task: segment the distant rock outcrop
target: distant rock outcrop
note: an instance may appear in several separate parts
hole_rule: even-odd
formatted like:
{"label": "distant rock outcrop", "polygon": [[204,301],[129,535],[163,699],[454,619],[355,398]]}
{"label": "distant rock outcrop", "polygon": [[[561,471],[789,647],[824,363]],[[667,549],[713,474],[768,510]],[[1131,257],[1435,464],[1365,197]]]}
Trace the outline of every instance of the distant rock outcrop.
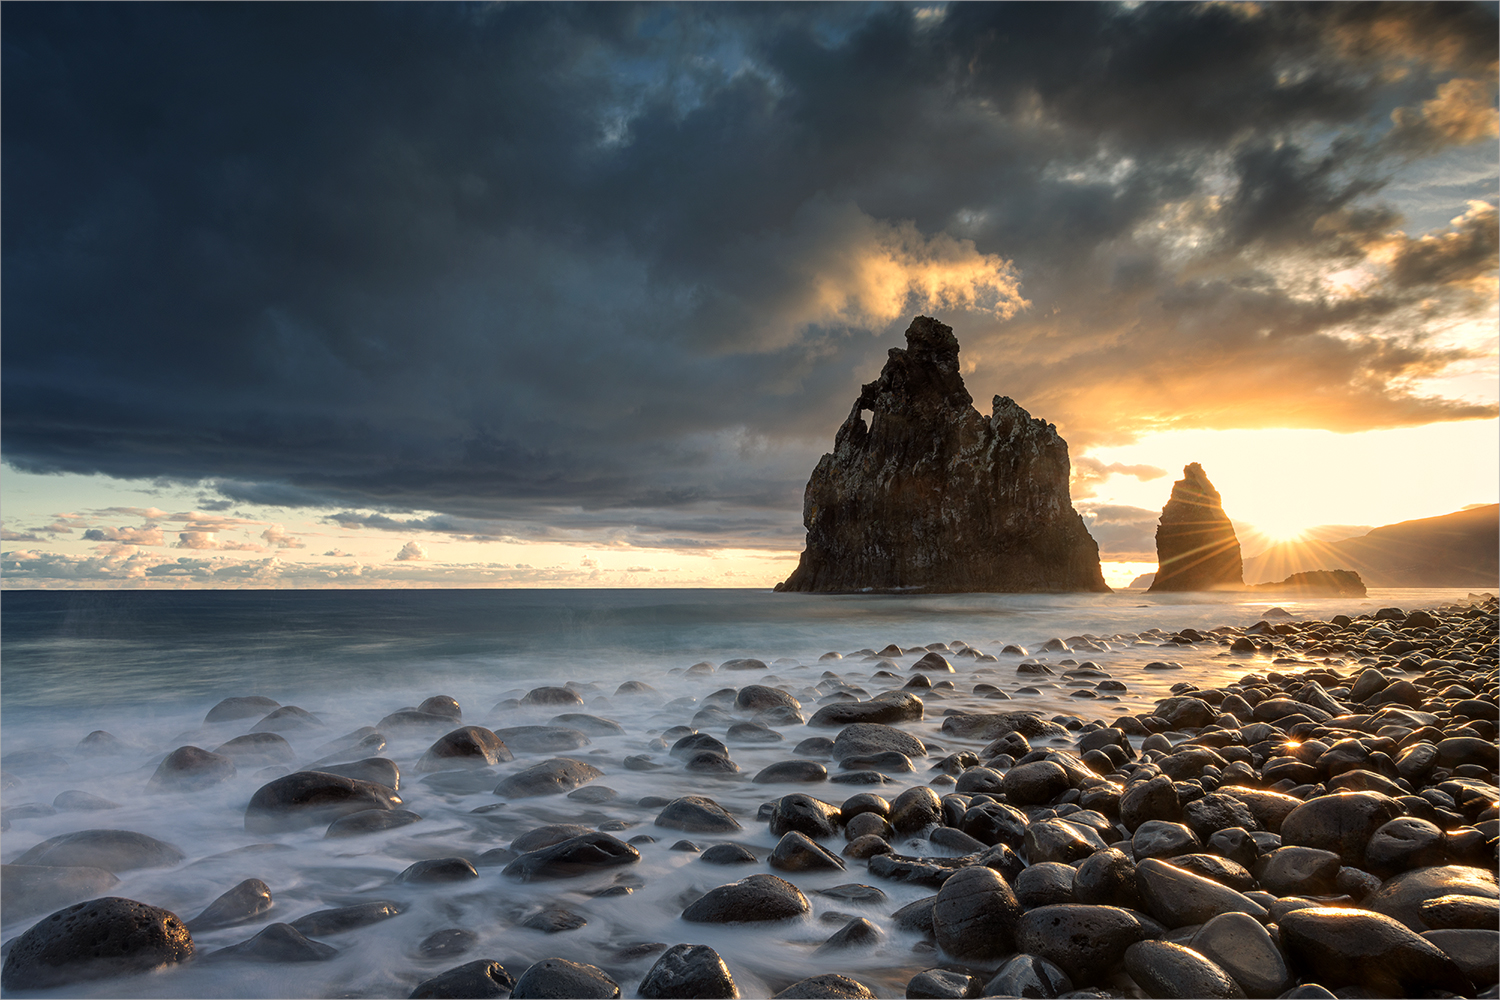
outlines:
{"label": "distant rock outcrop", "polygon": [[1220,495],[1206,476],[1200,464],[1195,462],[1184,467],[1184,478],[1174,484],[1170,499],[1163,509],[1156,535],[1158,571],[1149,591],[1202,591],[1218,589],[1238,589],[1243,587],[1241,551],[1233,526],[1223,511]]}
{"label": "distant rock outcrop", "polygon": [[806,487],[803,510],[808,542],[797,569],[776,590],[809,592],[894,591],[941,592],[1027,592],[1106,591],[1095,543],[1070,501],[1068,447],[1053,425],[1035,419],[1008,397],[995,396],[989,419],[977,412],[958,369],[959,344],[951,328],[928,317],[917,317],[906,332],[907,348],[893,349],[879,379],[866,385],[836,436],[835,451],[822,457]]}
{"label": "distant rock outcrop", "polygon": [[1367,588],[1358,573],[1345,570],[1324,570],[1296,573],[1281,581],[1254,585],[1248,589],[1264,592],[1302,594],[1322,596],[1366,596]]}
{"label": "distant rock outcrop", "polygon": [[1368,587],[1496,587],[1500,572],[1500,505],[1489,504],[1447,514],[1377,527],[1363,535],[1332,542],[1312,540],[1285,543],[1245,561],[1245,579],[1260,580],[1331,566],[1346,567],[1357,572]]}

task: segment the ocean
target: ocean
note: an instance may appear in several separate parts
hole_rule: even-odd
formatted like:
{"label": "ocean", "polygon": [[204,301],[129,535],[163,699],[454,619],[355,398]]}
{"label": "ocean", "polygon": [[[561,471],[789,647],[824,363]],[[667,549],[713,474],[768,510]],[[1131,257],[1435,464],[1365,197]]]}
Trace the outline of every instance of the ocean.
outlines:
{"label": "ocean", "polygon": [[[929,761],[881,786],[756,784],[750,777],[809,737],[836,731],[780,724],[783,742],[729,747],[741,773],[723,779],[685,772],[659,742],[664,730],[688,723],[713,692],[754,683],[781,685],[799,698],[808,717],[840,683],[871,693],[901,687],[920,652],[897,658],[898,678],[880,678],[861,651],[944,643],[998,656],[994,662],[954,656],[953,687],[922,692],[927,718],[904,726],[945,753],[981,746],[940,732],[944,712],[1026,711],[1091,719],[1144,710],[1179,682],[1206,686],[1276,667],[1263,655],[1231,655],[1218,647],[1162,646],[1164,632],[1253,624],[1276,605],[1298,619],[1453,603],[1467,591],[1374,589],[1366,598],[1298,600],[1257,595],[800,595],[754,590],[7,592],[0,596],[0,761],[7,773],[0,858],[8,863],[46,838],[89,828],[130,829],[173,844],[187,856],[179,866],[121,872],[113,894],[167,907],[187,920],[245,877],[269,884],[276,904],[263,921],[195,935],[199,959],[171,971],[70,986],[67,996],[406,996],[416,982],[475,957],[495,958],[516,974],[536,959],[560,957],[602,966],[630,996],[654,957],[630,951],[643,942],[709,944],[721,952],[746,996],[764,995],[805,974],[842,971],[896,997],[913,974],[938,962],[888,921],[890,912],[930,890],[888,882],[884,902],[856,903],[815,895],[817,889],[871,879],[857,861],[846,872],[790,874],[814,904],[810,917],[786,924],[729,927],[683,923],[685,900],[765,867],[716,868],[673,844],[739,842],[763,858],[777,841],[755,817],[760,804],[797,790],[835,802],[866,789],[889,797],[929,778]],[[384,753],[403,768],[400,796],[421,822],[368,836],[324,841],[322,828],[268,837],[245,832],[243,817],[250,794],[276,774],[253,766],[202,792],[149,793],[145,787],[163,756],[180,745],[212,748],[249,730],[255,719],[205,725],[204,716],[222,697],[260,695],[312,712],[322,724],[285,735],[305,767],[325,743],[438,693],[458,699],[465,723],[498,728],[547,724],[561,712],[583,712],[618,722],[622,729],[568,753],[596,765],[618,797],[599,803],[557,796],[507,801],[488,791],[426,781],[410,767],[441,732],[388,732]],[[479,855],[541,824],[614,825],[622,839],[645,835],[627,896],[589,896],[619,873],[549,883],[515,884],[492,866],[461,886],[419,887],[390,881],[417,859]],[[326,941],[339,951],[331,960],[297,965],[206,961],[207,953],[314,910],[370,899],[396,900],[401,916]],[[637,805],[644,796],[709,795],[737,814],[744,829],[732,835],[687,835],[652,825],[658,808]],[[888,935],[879,950],[833,958],[812,953],[840,925],[827,913],[867,916]],[[457,927],[477,934],[477,944],[461,958],[426,958],[416,946],[433,931]],[[568,683],[581,695],[581,707],[519,707],[510,702],[535,687]],[[57,793],[74,788],[102,796],[119,807],[95,812],[50,811]],[[530,913],[560,905],[587,922],[551,935],[524,925]],[[1062,673],[1087,661],[1127,686],[1123,693],[1101,692]],[[125,744],[115,755],[87,754],[78,743],[103,729]],[[0,921],[0,941],[11,942],[39,918],[7,910]],[[1019,675],[1006,644],[1021,646],[1055,673]],[[767,671],[687,670],[744,656],[764,660]],[[557,754],[521,752],[495,769],[494,780]],[[625,769],[622,758],[645,753],[664,766],[652,772]],[[999,701],[972,692],[983,681],[1011,695]],[[1038,654],[1054,637],[1084,648]],[[630,679],[650,686],[645,694],[615,694]],[[724,740],[723,726],[701,727]]]}

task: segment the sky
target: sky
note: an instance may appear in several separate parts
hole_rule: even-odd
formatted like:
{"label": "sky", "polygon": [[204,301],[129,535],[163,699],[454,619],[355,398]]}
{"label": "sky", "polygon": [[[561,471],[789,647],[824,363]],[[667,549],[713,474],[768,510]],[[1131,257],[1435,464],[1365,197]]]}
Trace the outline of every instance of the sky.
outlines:
{"label": "sky", "polygon": [[4,4],[0,9],[0,586],[35,587],[769,586],[789,574],[802,547],[801,491],[849,406],[915,315],[934,315],[957,332],[965,380],[977,401],[1004,394],[1060,429],[1073,459],[1072,499],[1095,536],[1112,585],[1154,568],[1152,532],[1182,464],[1202,462],[1249,553],[1296,532],[1343,533],[1500,500],[1497,340],[1497,6],[1489,4],[291,4]]}

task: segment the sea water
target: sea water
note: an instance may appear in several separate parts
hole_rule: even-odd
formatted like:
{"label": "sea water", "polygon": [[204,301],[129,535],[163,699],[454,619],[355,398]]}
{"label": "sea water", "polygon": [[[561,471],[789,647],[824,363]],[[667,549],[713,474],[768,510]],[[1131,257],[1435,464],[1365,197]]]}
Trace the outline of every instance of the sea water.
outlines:
{"label": "sea water", "polygon": [[[166,907],[187,920],[245,877],[268,883],[275,905],[261,922],[195,934],[199,959],[168,972],[74,985],[53,992],[67,996],[405,996],[417,982],[464,961],[494,957],[517,975],[531,962],[556,956],[605,967],[629,997],[655,956],[621,957],[638,943],[706,943],[721,952],[746,996],[766,995],[803,976],[830,971],[852,974],[884,995],[900,996],[910,976],[940,961],[888,921],[890,912],[932,890],[873,880],[857,861],[842,873],[783,874],[807,893],[813,913],[792,923],[734,926],[687,924],[679,916],[686,903],[711,888],[767,867],[713,867],[673,844],[741,842],[763,859],[777,840],[755,816],[761,803],[798,791],[836,802],[866,789],[890,796],[931,778],[928,760],[883,786],[756,784],[750,778],[809,736],[836,734],[804,725],[779,726],[781,744],[729,747],[741,773],[724,779],[689,773],[659,747],[662,731],[689,722],[705,696],[721,689],[766,682],[793,691],[811,718],[829,673],[872,694],[902,686],[921,651],[897,659],[899,679],[874,678],[879,666],[858,651],[945,643],[999,656],[997,663],[953,656],[952,689],[921,691],[927,718],[905,725],[942,754],[981,746],[940,732],[945,712],[1029,711],[1098,720],[1146,710],[1180,681],[1207,687],[1273,666],[1265,656],[1227,653],[1222,647],[1161,645],[1167,632],[1254,624],[1276,606],[1299,619],[1453,603],[1464,590],[1373,590],[1364,598],[1297,599],[1259,595],[789,595],[756,590],[461,591],[7,592],[0,599],[0,752],[12,785],[3,792],[11,827],[0,836],[0,859],[9,862],[47,838],[91,827],[139,831],[176,845],[188,858],[175,868],[126,871],[111,893]],[[618,722],[625,731],[567,753],[596,765],[619,797],[596,805],[556,796],[506,801],[485,790],[459,792],[429,784],[411,767],[441,731],[388,732],[384,753],[403,768],[401,798],[423,821],[383,833],[324,841],[322,827],[269,837],[244,831],[244,808],[254,790],[278,773],[247,766],[229,781],[199,792],[148,793],[145,786],[164,755],[184,744],[210,749],[250,730],[256,719],[204,725],[204,716],[221,698],[254,694],[313,712],[322,726],[284,735],[307,765],[323,744],[437,693],[457,698],[467,723],[495,728],[545,724],[562,712],[585,712]],[[583,878],[521,885],[486,867],[477,881],[434,887],[393,884],[390,879],[417,859],[477,855],[547,823],[615,824],[622,840],[644,834],[640,864]],[[326,940],[340,951],[331,961],[293,965],[205,961],[209,952],[251,937],[266,922],[376,898],[399,902],[402,916]],[[637,805],[643,796],[709,795],[736,814],[744,830],[728,835],[684,834],[652,825],[658,808]],[[868,916],[887,934],[878,949],[815,957],[813,951],[851,916]],[[424,959],[415,948],[426,935],[451,926],[476,932],[480,943],[461,958]],[[585,703],[569,708],[501,708],[534,687],[574,682]],[[1128,690],[1079,698],[1065,661],[1094,663]],[[549,935],[517,924],[545,905],[562,905],[588,921],[574,930]],[[118,810],[44,813],[58,792],[85,790],[121,804]],[[888,899],[865,905],[818,896],[815,890],[849,882],[877,883]],[[102,728],[128,745],[119,755],[93,756],[78,749],[80,739]],[[742,657],[761,658],[769,670],[689,673],[687,667]],[[1009,643],[1024,647],[1054,675],[1017,674],[1021,656],[1000,654]],[[495,781],[556,754],[519,753],[493,770]],[[1036,653],[1048,639],[1090,638],[1088,651]],[[0,941],[10,942],[39,918],[0,918]],[[655,772],[625,770],[622,758],[646,752],[665,766]],[[625,896],[591,897],[624,872],[635,891]],[[615,695],[627,679],[651,686],[645,695]],[[980,682],[998,686],[1010,701],[973,694]],[[936,853],[926,843],[894,844],[901,853]]]}

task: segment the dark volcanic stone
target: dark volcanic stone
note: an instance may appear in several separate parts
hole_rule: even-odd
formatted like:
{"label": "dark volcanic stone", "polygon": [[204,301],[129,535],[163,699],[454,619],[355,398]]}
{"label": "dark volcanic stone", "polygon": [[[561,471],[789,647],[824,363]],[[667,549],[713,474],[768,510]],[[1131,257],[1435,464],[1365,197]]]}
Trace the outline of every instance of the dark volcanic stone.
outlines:
{"label": "dark volcanic stone", "polygon": [[208,958],[218,961],[230,959],[272,963],[285,963],[325,961],[337,956],[338,950],[326,944],[308,938],[291,925],[284,923],[274,923],[268,925],[252,938],[211,953]]}
{"label": "dark volcanic stone", "polygon": [[847,726],[838,733],[831,752],[832,759],[839,761],[853,757],[868,757],[876,754],[893,751],[915,759],[926,758],[927,752],[925,744],[915,736],[887,725],[871,723],[856,723]]}
{"label": "dark volcanic stone", "polygon": [[[521,926],[536,930],[549,934],[560,933],[577,929],[587,924],[587,919],[582,915],[559,905],[552,904],[544,906],[521,921]],[[617,895],[627,895],[632,890],[627,886],[616,886],[600,894]]]}
{"label": "dark volcanic stone", "polygon": [[514,981],[499,962],[489,959],[480,959],[448,970],[419,984],[410,995],[411,1000],[457,1000],[461,998],[477,998],[481,1000],[510,997]]}
{"label": "dark volcanic stone", "polygon": [[170,867],[182,861],[185,855],[174,846],[133,831],[95,829],[60,835],[36,845],[14,860],[13,865],[62,867],[77,866],[103,869],[113,873],[144,868],[159,868]]}
{"label": "dark volcanic stone", "polygon": [[318,717],[296,706],[283,706],[269,713],[252,727],[252,732],[297,732],[320,727],[324,724]]}
{"label": "dark volcanic stone", "polygon": [[297,755],[285,738],[278,734],[266,732],[245,734],[230,740],[214,749],[213,753],[241,760],[247,759],[269,763],[291,763],[297,760]]}
{"label": "dark volcanic stone", "polygon": [[694,755],[686,761],[685,768],[687,772],[710,774],[733,774],[738,773],[739,769],[738,765],[726,756],[712,751],[705,751]]}
{"label": "dark volcanic stone", "polygon": [[787,707],[800,710],[801,704],[793,695],[781,690],[764,685],[747,685],[736,693],[734,702],[735,708],[745,712],[756,712],[775,707]]}
{"label": "dark volcanic stone", "polygon": [[319,766],[316,769],[321,772],[385,786],[393,791],[400,789],[400,768],[395,762],[383,757],[368,757],[354,762]]}
{"label": "dark volcanic stone", "polygon": [[554,758],[507,777],[496,786],[494,794],[510,798],[517,798],[561,794],[602,776],[604,772],[585,762],[570,758]]}
{"label": "dark volcanic stone", "polygon": [[1330,907],[1311,907],[1287,912],[1279,921],[1282,942],[1294,971],[1332,989],[1348,986],[1365,987],[1385,996],[1416,996],[1418,990],[1442,989],[1465,995],[1474,989],[1460,969],[1439,948],[1390,917],[1366,910]]}
{"label": "dark volcanic stone", "polygon": [[232,757],[215,753],[193,746],[184,746],[176,749],[163,760],[147,784],[147,791],[195,791],[212,786],[236,776],[237,768]]}
{"label": "dark volcanic stone", "polygon": [[876,994],[854,979],[841,974],[823,974],[801,980],[773,995],[773,1000],[874,1000]]}
{"label": "dark volcanic stone", "polygon": [[1059,862],[1070,864],[1085,859],[1096,850],[1105,847],[1102,843],[1092,842],[1078,827],[1063,820],[1051,819],[1034,822],[1028,826],[1023,842],[1023,849],[1028,863]]}
{"label": "dark volcanic stone", "polygon": [[1147,937],[1147,933],[1138,920],[1127,910],[1110,906],[1073,904],[1040,907],[1023,913],[1016,924],[1016,947],[1023,952],[1042,957],[1063,969],[1076,985],[1097,982],[1119,963],[1129,946]]}
{"label": "dark volcanic stone", "polygon": [[691,733],[677,740],[671,747],[669,752],[671,756],[686,760],[691,758],[702,752],[713,752],[727,757],[729,752],[727,746],[721,741],[706,733]]}
{"label": "dark volcanic stone", "polygon": [[460,721],[462,717],[461,707],[455,698],[445,695],[435,695],[427,698],[417,706],[417,711],[425,713],[446,716],[455,721]]}
{"label": "dark volcanic stone", "polygon": [[432,744],[415,766],[418,772],[429,772],[461,767],[485,767],[512,760],[513,756],[507,746],[495,732],[478,726],[466,726],[445,734]]}
{"label": "dark volcanic stone", "polygon": [[826,839],[836,836],[840,808],[801,793],[794,793],[782,797],[775,803],[769,818],[769,831],[779,837],[790,831],[798,831],[814,839]]}
{"label": "dark volcanic stone", "polygon": [[1227,913],[1213,917],[1192,936],[1190,947],[1217,965],[1233,979],[1248,997],[1269,997],[1281,995],[1291,983],[1290,972],[1284,957],[1266,929],[1250,915],[1241,913]]}
{"label": "dark volcanic stone", "polygon": [[325,833],[325,838],[336,838],[369,834],[397,828],[420,821],[422,817],[413,811],[402,809],[381,810],[377,809],[370,809],[342,816],[332,822]]}
{"label": "dark volcanic stone", "polygon": [[[1051,425],[1033,418],[1007,397],[996,397],[988,420],[974,409],[959,370],[958,343],[950,328],[928,317],[916,317],[906,332],[907,348],[893,350],[878,380],[865,386],[836,437],[834,452],[823,457],[809,480],[804,501],[807,546],[796,569],[778,591],[847,591],[915,588],[941,592],[1106,591],[1098,561],[1098,548],[1068,499],[1069,463],[1066,444]],[[873,411],[869,425],[861,413]]]}
{"label": "dark volcanic stone", "polygon": [[508,748],[527,753],[556,753],[577,749],[592,744],[590,738],[579,730],[565,727],[549,726],[521,726],[495,730],[493,735]]}
{"label": "dark volcanic stone", "polygon": [[853,949],[873,947],[883,941],[884,935],[876,925],[866,918],[856,918],[848,922],[826,941],[815,951],[815,955],[820,956]]}
{"label": "dark volcanic stone", "polygon": [[1184,467],[1184,478],[1174,484],[1170,499],[1163,509],[1156,535],[1159,568],[1149,591],[1203,591],[1223,587],[1238,589],[1243,587],[1240,547],[1232,525],[1223,509],[1220,495],[1206,476],[1200,464],[1195,462]]}
{"label": "dark volcanic stone", "polygon": [[730,923],[772,921],[797,917],[810,911],[806,897],[791,883],[772,875],[756,874],[736,882],[714,888],[683,911],[682,918],[690,922],[703,923]]}
{"label": "dark volcanic stone", "polygon": [[409,866],[395,878],[397,882],[415,884],[442,884],[473,880],[479,877],[477,871],[471,862],[461,857],[448,857],[418,861]]}
{"label": "dark volcanic stone", "polygon": [[779,870],[790,871],[842,870],[846,867],[838,857],[802,833],[795,831],[790,831],[783,835],[768,858],[769,865]]}
{"label": "dark volcanic stone", "polygon": [[1137,863],[1136,870],[1146,912],[1169,928],[1174,928],[1203,923],[1217,914],[1227,912],[1245,912],[1259,920],[1267,917],[1266,909],[1245,895],[1209,879],[1156,859],[1149,859]]}
{"label": "dark volcanic stone", "polygon": [[272,895],[268,886],[261,880],[252,878],[243,881],[217,898],[196,917],[187,922],[188,930],[201,932],[248,922],[271,908],[272,904]]}
{"label": "dark volcanic stone", "polygon": [[958,870],[944,882],[933,905],[933,926],[938,945],[945,952],[960,961],[986,962],[996,959],[1012,950],[1015,926],[1021,910],[1015,894],[1001,875],[981,865]]}
{"label": "dark volcanic stone", "polygon": [[1023,953],[1014,956],[1008,960],[983,988],[983,996],[1055,998],[1073,990],[1073,984],[1067,973],[1052,963],[1040,957]]}
{"label": "dark volcanic stone", "polygon": [[121,881],[113,874],[101,868],[80,866],[0,865],[0,891],[6,921],[18,920],[52,912],[70,903],[102,895]]}
{"label": "dark volcanic stone", "polygon": [[1094,853],[1077,867],[1072,884],[1072,891],[1077,902],[1086,904],[1141,909],[1144,905],[1141,895],[1134,863],[1124,852],[1114,847]]}
{"label": "dark volcanic stone", "polygon": [[916,834],[932,826],[941,824],[943,816],[941,800],[931,788],[919,785],[906,790],[892,800],[888,821],[898,834]]}
{"label": "dark volcanic stone", "polygon": [[740,830],[742,825],[713,799],[703,796],[689,795],[672,800],[657,816],[654,825],[666,828],[698,833],[719,833]]}
{"label": "dark volcanic stone", "polygon": [[1411,869],[1442,864],[1446,859],[1446,837],[1442,829],[1429,821],[1411,816],[1402,816],[1388,822],[1375,831],[1365,849],[1364,867],[1374,873],[1388,875]]}
{"label": "dark volcanic stone", "polygon": [[637,988],[637,995],[645,1000],[689,1000],[693,998],[725,998],[731,1000],[739,997],[739,992],[725,963],[714,949],[703,945],[678,944],[664,952],[651,967]]}
{"label": "dark volcanic stone", "polygon": [[1015,765],[1007,771],[1002,782],[1002,790],[1008,801],[1020,805],[1029,805],[1047,803],[1071,787],[1067,772],[1056,762],[1048,760],[1038,760],[1030,763]]}
{"label": "dark volcanic stone", "polygon": [[825,705],[816,712],[808,722],[809,726],[838,726],[854,724],[883,725],[906,721],[920,721],[926,708],[920,698],[908,691],[893,691],[881,694],[867,701],[846,701]]}
{"label": "dark volcanic stone", "polygon": [[261,696],[243,696],[225,698],[212,708],[205,717],[204,723],[208,724],[245,718],[261,718],[281,707],[277,701]]}
{"label": "dark volcanic stone", "polygon": [[1459,864],[1414,870],[1395,877],[1362,900],[1362,905],[1369,909],[1392,917],[1414,931],[1421,932],[1430,929],[1422,919],[1421,908],[1425,902],[1445,895],[1463,895],[1492,900],[1500,899],[1495,872]]}
{"label": "dark volcanic stone", "polygon": [[1131,843],[1133,856],[1139,861],[1149,858],[1169,859],[1178,855],[1193,853],[1201,849],[1202,845],[1197,835],[1184,824],[1152,820],[1141,824],[1134,832]]}
{"label": "dark volcanic stone", "polygon": [[521,704],[527,706],[582,705],[582,699],[577,693],[565,687],[543,686],[530,691],[521,700]]}
{"label": "dark volcanic stone", "polygon": [[121,897],[105,897],[71,905],[44,918],[14,940],[6,957],[0,983],[6,991],[46,989],[71,983],[150,971],[185,961],[193,955],[194,945],[187,927],[172,912]]}
{"label": "dark volcanic stone", "polygon": [[1153,820],[1176,822],[1180,817],[1179,797],[1171,779],[1164,775],[1158,775],[1145,781],[1130,782],[1120,795],[1119,808],[1121,823],[1125,829],[1133,834],[1143,823]]}
{"label": "dark volcanic stone", "polygon": [[561,1000],[566,997],[581,1000],[614,1000],[621,996],[618,984],[602,970],[594,966],[556,958],[548,958],[529,966],[516,982],[510,994],[513,1000]]}
{"label": "dark volcanic stone", "polygon": [[640,854],[635,848],[604,832],[591,832],[523,855],[504,867],[503,874],[523,882],[568,878],[614,867],[636,863],[640,860]]}
{"label": "dark volcanic stone", "polygon": [[291,926],[308,937],[321,937],[333,935],[364,927],[399,915],[401,910],[397,903],[387,900],[377,900],[364,903],[313,912],[291,922]]}
{"label": "dark volcanic stone", "polygon": [[1500,900],[1466,895],[1444,895],[1423,901],[1419,908],[1420,918],[1430,929],[1483,929],[1494,930],[1500,927]]}
{"label": "dark volcanic stone", "polygon": [[1016,878],[1014,885],[1015,895],[1023,908],[1030,909],[1040,906],[1072,903],[1077,901],[1073,893],[1073,883],[1076,872],[1070,865],[1054,862],[1032,863]]}
{"label": "dark volcanic stone", "polygon": [[427,958],[456,957],[469,951],[479,942],[479,934],[463,928],[445,928],[434,932],[422,940],[417,947],[418,953]]}
{"label": "dark volcanic stone", "polygon": [[510,845],[511,850],[521,853],[532,852],[579,836],[583,836],[594,832],[591,828],[577,824],[552,824],[534,828],[513,839]]}
{"label": "dark volcanic stone", "polygon": [[1387,796],[1373,792],[1341,792],[1322,796],[1305,802],[1292,811],[1282,822],[1280,833],[1284,845],[1313,847],[1338,853],[1346,866],[1358,867],[1362,864],[1365,847],[1379,828],[1404,812],[1401,803]]}
{"label": "dark volcanic stone", "polygon": [[711,864],[722,865],[731,865],[749,863],[754,863],[758,860],[754,854],[739,844],[719,844],[706,849],[700,855],[700,860]]}
{"label": "dark volcanic stone", "polygon": [[388,786],[321,772],[301,771],[274,780],[255,791],[245,813],[245,829],[251,833],[273,833],[300,829],[328,823],[342,815],[369,809],[393,809],[402,805],[402,800]]}
{"label": "dark volcanic stone", "polygon": [[1500,981],[1500,932],[1493,928],[1483,929],[1447,929],[1424,932],[1422,936],[1445,953],[1473,983],[1495,984]]}
{"label": "dark volcanic stone", "polygon": [[[917,973],[907,984],[905,994],[908,1000],[969,1000],[980,996],[984,989],[982,979],[960,972],[936,968]],[[992,995],[1001,995],[992,990]],[[1015,996],[1025,995],[1015,992]]]}
{"label": "dark volcanic stone", "polygon": [[823,765],[813,761],[797,760],[787,760],[773,763],[756,774],[752,780],[756,783],[815,783],[825,781],[828,776],[828,771]]}
{"label": "dark volcanic stone", "polygon": [[1216,964],[1193,949],[1165,941],[1148,940],[1135,943],[1126,950],[1124,960],[1126,971],[1153,998],[1243,998],[1245,994],[1234,980]]}

